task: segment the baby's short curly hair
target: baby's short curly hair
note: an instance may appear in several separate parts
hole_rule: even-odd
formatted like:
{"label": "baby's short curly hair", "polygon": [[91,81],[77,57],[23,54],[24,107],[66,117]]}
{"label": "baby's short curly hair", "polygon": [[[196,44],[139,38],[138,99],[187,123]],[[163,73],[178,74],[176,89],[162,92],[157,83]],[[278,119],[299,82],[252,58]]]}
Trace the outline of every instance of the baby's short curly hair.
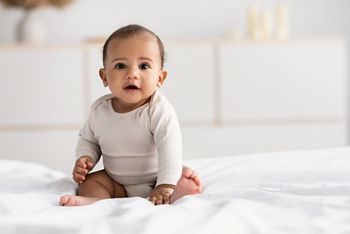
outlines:
{"label": "baby's short curly hair", "polygon": [[105,65],[105,61],[107,53],[108,46],[111,40],[115,39],[116,38],[126,38],[131,36],[138,35],[144,33],[146,33],[150,35],[155,37],[157,41],[159,49],[161,60],[161,66],[163,69],[164,61],[164,55],[165,53],[163,44],[159,37],[153,32],[150,30],[142,26],[135,24],[131,24],[126,26],[125,26],[118,29],[111,34],[107,39],[103,47],[103,62]]}

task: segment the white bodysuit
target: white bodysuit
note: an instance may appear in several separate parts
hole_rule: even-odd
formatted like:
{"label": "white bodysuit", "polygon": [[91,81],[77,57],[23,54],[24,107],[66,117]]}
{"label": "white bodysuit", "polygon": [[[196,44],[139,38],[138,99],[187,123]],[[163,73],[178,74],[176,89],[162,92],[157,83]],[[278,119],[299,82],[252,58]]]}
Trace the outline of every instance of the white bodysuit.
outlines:
{"label": "white bodysuit", "polygon": [[181,133],[175,111],[171,105],[160,91],[156,91],[152,96],[149,102],[136,109],[126,113],[119,113],[115,112],[112,106],[113,95],[106,95],[96,100],[92,105],[89,116],[83,127],[80,131],[80,136],[76,150],[76,159],[84,155],[91,156],[97,162],[102,154],[105,171],[117,182],[123,185],[154,184],[158,185],[163,184],[168,184],[175,185],[181,176],[182,168],[182,144]]}

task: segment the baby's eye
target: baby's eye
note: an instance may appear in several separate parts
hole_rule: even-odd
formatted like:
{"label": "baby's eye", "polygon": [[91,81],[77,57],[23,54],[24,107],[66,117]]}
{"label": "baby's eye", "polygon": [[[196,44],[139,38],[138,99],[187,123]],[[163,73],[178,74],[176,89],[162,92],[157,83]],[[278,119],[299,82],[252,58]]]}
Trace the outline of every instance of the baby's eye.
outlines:
{"label": "baby's eye", "polygon": [[117,63],[115,66],[116,69],[125,69],[126,67],[126,65],[122,63]]}
{"label": "baby's eye", "polygon": [[143,70],[149,69],[150,67],[147,63],[143,63],[141,64],[140,64],[139,68]]}

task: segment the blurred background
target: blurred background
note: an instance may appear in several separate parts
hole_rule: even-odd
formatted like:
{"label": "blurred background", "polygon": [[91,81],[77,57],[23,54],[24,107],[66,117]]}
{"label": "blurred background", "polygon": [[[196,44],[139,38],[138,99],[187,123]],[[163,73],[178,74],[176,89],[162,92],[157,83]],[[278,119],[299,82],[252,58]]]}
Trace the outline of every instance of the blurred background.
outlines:
{"label": "blurred background", "polygon": [[51,167],[70,173],[74,160],[74,151],[79,129],[83,124],[90,105],[96,98],[108,92],[99,82],[98,69],[102,66],[101,48],[108,35],[121,26],[134,23],[146,26],[160,36],[166,48],[166,68],[170,73],[162,89],[177,111],[183,134],[185,159],[239,155],[275,151],[344,146],[349,144],[349,75],[350,1],[346,0],[260,0],[218,0],[214,1],[184,0],[170,1],[150,0],[146,2],[137,1],[91,0],[2,0],[0,6],[0,104],[0,159],[15,159],[42,163]]}
{"label": "blurred background", "polygon": [[[265,11],[269,11],[273,14],[278,4],[288,4],[290,34],[294,37],[341,35],[350,36],[350,20],[349,15],[350,3],[346,0],[291,0],[287,1],[271,0],[244,0],[240,1],[219,0],[213,1],[185,0],[169,1],[151,0],[145,3],[135,0],[126,1],[104,0],[99,1],[93,0],[74,0],[63,8],[45,7],[38,8],[35,13],[45,26],[46,34],[48,42],[64,43],[79,42],[90,38],[107,36],[118,27],[132,23],[142,24],[158,33],[161,38],[180,39],[197,38],[220,38],[228,31],[238,31],[244,34],[247,30],[247,9],[255,5]],[[12,43],[15,39],[16,25],[23,15],[23,11],[19,8],[8,8],[0,7],[0,43]]]}

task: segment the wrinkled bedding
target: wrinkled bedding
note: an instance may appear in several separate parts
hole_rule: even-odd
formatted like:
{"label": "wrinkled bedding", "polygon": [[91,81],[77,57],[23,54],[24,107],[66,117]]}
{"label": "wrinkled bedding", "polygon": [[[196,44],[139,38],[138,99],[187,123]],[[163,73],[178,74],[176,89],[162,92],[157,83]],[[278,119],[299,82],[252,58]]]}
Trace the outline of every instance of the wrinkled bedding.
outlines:
{"label": "wrinkled bedding", "polygon": [[155,206],[145,199],[141,198],[106,199],[87,206],[75,207],[58,207],[59,197],[64,194],[74,194],[77,186],[68,175],[38,164],[7,160],[0,160],[0,233],[43,233],[47,234],[58,233],[129,233],[255,233],[350,233],[350,147],[281,152],[228,157],[222,157],[188,160],[186,164],[195,169],[200,176],[204,187],[203,194],[182,197],[172,205]]}

